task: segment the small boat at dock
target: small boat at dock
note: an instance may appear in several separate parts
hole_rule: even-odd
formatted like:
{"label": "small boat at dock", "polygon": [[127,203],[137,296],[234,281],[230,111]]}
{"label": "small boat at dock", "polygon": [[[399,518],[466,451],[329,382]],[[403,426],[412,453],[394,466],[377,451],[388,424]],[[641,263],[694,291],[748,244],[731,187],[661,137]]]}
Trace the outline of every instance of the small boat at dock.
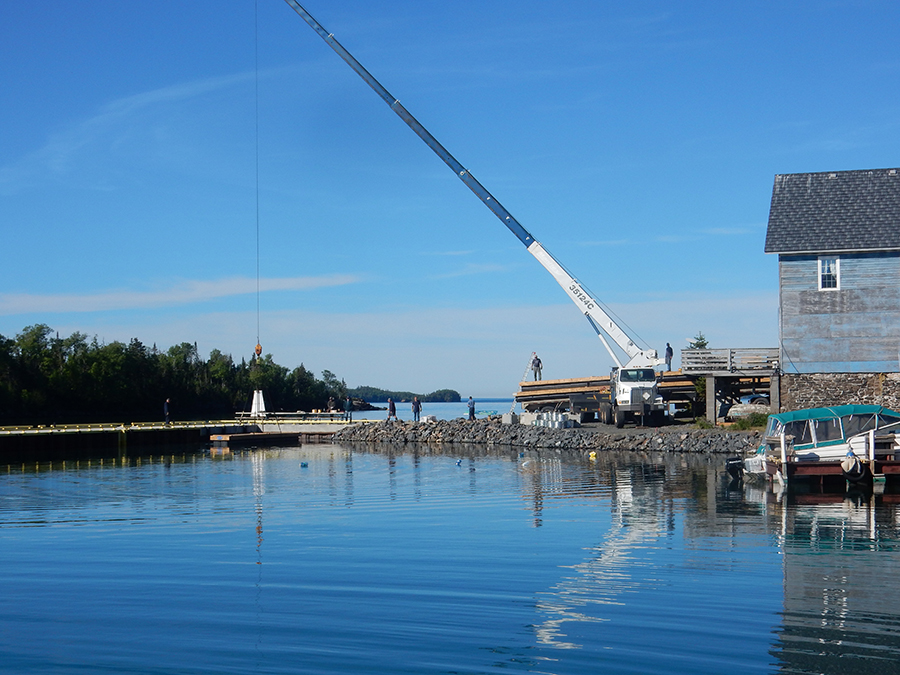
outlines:
{"label": "small boat at dock", "polygon": [[840,476],[853,482],[883,478],[885,474],[900,474],[900,412],[876,405],[842,405],[799,410],[769,415],[762,442],[755,452],[745,458],[731,458],[726,464],[727,469],[734,477],[743,476],[758,479],[767,479],[785,483],[792,479],[807,476]]}

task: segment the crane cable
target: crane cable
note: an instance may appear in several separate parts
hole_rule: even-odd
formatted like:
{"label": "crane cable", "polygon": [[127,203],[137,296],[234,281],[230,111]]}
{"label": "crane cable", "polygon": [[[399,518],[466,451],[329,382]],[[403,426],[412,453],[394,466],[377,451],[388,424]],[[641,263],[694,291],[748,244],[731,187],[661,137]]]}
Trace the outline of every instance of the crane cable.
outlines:
{"label": "crane cable", "polygon": [[256,327],[257,343],[254,351],[257,359],[261,356],[262,350],[260,339],[260,236],[259,195],[259,51],[258,28],[259,0],[255,1],[254,33],[255,61],[255,89],[254,93],[255,103],[255,171],[256,247]]}

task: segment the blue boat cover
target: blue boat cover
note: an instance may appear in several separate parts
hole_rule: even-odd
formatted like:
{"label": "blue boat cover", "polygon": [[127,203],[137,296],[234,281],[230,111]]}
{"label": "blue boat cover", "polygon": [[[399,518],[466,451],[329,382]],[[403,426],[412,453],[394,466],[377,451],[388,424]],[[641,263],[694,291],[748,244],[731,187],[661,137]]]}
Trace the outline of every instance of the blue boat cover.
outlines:
{"label": "blue boat cover", "polygon": [[792,411],[770,415],[784,424],[791,422],[805,420],[833,419],[850,415],[872,414],[873,413],[894,416],[900,418],[900,412],[878,405],[841,405]]}

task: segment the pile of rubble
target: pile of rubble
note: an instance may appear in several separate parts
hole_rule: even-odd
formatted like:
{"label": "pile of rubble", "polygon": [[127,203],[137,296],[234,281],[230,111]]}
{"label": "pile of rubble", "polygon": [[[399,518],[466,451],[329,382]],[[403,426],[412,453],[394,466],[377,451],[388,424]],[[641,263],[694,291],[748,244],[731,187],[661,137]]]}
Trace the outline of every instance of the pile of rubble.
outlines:
{"label": "pile of rubble", "polygon": [[759,431],[729,431],[721,428],[707,429],[688,428],[676,425],[657,428],[616,430],[609,427],[560,429],[521,424],[503,424],[499,417],[470,421],[459,419],[430,422],[369,422],[350,425],[334,433],[335,442],[353,442],[403,444],[408,443],[504,445],[527,448],[552,448],[582,451],[625,450],[682,453],[718,453],[741,454],[759,444]]}

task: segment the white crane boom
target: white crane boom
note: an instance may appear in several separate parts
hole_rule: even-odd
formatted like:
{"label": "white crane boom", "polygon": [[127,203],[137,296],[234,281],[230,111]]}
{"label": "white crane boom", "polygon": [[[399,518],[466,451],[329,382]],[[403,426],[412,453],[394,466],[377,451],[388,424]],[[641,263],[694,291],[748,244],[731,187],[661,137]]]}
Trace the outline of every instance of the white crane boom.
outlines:
{"label": "white crane boom", "polygon": [[[505,225],[525,245],[527,249],[556,280],[588,320],[618,368],[652,368],[664,362],[658,358],[656,350],[642,350],[636,344],[568,271],[476,180],[472,174],[459,163],[362,65],[295,0],[285,0],[322,38],[454,172]],[[623,364],[605,338],[604,333],[627,355],[627,361]]]}

